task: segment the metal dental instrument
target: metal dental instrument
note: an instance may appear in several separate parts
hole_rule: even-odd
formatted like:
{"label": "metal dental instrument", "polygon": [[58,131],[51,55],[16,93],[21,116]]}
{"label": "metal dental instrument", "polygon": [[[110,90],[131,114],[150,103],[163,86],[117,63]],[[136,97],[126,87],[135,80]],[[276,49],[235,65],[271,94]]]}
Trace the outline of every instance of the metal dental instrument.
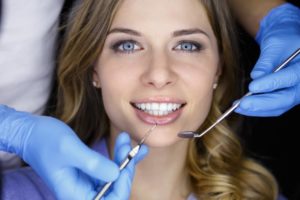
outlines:
{"label": "metal dental instrument", "polygon": [[[156,122],[155,125],[150,128],[145,134],[144,136],[138,144],[133,148],[131,150],[128,154],[126,158],[121,164],[119,167],[120,171],[122,171],[129,163],[138,153],[142,145],[145,141],[150,135],[152,132],[157,126]],[[111,186],[113,182],[107,182],[96,196],[94,199],[95,200],[99,200],[103,197],[106,192]]]}
{"label": "metal dental instrument", "polygon": [[[242,98],[252,95],[252,93],[250,92],[248,92],[236,102],[219,117],[212,125],[202,132],[200,133],[198,133],[194,131],[182,131],[178,133],[178,136],[182,138],[197,138],[201,137],[212,129],[230,114],[239,106]],[[274,73],[280,70],[284,67],[297,56],[300,52],[300,48],[299,48],[289,57],[281,64],[274,69],[273,72]]]}

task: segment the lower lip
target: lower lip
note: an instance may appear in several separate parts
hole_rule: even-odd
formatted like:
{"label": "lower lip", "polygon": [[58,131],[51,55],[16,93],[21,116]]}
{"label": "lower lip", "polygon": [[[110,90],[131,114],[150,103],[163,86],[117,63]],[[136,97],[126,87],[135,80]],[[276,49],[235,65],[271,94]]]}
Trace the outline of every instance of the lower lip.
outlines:
{"label": "lower lip", "polygon": [[165,125],[169,124],[173,122],[177,119],[178,119],[182,112],[182,108],[179,109],[174,112],[171,113],[167,115],[159,116],[154,116],[140,110],[136,108],[134,108],[137,115],[140,120],[148,124],[155,125],[153,124],[161,125]]}

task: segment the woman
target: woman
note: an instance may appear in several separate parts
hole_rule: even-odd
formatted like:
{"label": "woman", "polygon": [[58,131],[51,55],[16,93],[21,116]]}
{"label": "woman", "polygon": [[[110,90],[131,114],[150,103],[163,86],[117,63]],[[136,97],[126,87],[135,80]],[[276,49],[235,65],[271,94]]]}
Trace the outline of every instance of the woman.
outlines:
{"label": "woman", "polygon": [[[113,157],[114,142],[121,131],[129,132],[133,143],[139,142],[147,129],[157,122],[158,126],[146,143],[150,148],[150,152],[136,168],[136,174],[133,181],[130,199],[276,199],[278,194],[276,182],[270,173],[261,166],[244,155],[239,141],[224,122],[202,138],[190,141],[178,138],[177,133],[183,130],[200,130],[210,125],[220,114],[222,109],[232,101],[234,81],[237,64],[233,56],[237,52],[231,21],[225,1],[211,0],[177,0],[173,1],[163,0],[158,1],[148,0],[139,1],[135,0],[116,1],[98,0],[96,1],[82,1],[74,11],[61,57],[58,75],[60,80],[58,116],[70,124],[84,141],[89,144],[100,143],[104,147],[106,142],[110,156]],[[130,197],[122,196],[125,200]]]}
{"label": "woman", "polygon": [[[113,149],[113,142],[120,131],[128,131],[135,142],[138,142],[147,128],[155,122],[159,125],[147,142],[150,148],[150,152],[143,162],[137,166],[131,197],[135,199],[157,199],[158,193],[161,199],[179,199],[191,193],[202,199],[216,198],[233,199],[276,199],[277,187],[273,178],[264,168],[244,156],[237,138],[224,123],[209,134],[198,140],[188,141],[179,139],[176,134],[183,130],[194,130],[205,128],[220,115],[220,110],[232,101],[231,96],[234,76],[236,48],[232,25],[225,1],[149,1],[130,1],[113,1],[85,2],[79,9],[72,23],[61,59],[61,66],[59,70],[61,99],[60,115],[63,120],[69,122],[85,141],[92,142],[97,138],[108,138],[109,149]],[[154,187],[158,185],[168,185],[168,187]]]}

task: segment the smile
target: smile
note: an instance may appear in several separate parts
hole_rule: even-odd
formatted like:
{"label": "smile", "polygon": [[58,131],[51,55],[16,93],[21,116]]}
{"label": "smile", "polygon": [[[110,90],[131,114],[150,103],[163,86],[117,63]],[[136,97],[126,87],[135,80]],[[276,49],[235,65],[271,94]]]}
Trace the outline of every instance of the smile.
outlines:
{"label": "smile", "polygon": [[174,103],[133,103],[133,106],[138,109],[144,112],[150,114],[148,115],[159,116],[164,116],[176,111],[177,110],[181,108],[184,104]]}
{"label": "smile", "polygon": [[138,118],[142,121],[146,123],[151,124],[165,125],[173,122],[177,119],[178,119],[182,112],[183,108],[186,104],[187,103],[175,102],[135,102],[130,104],[135,108],[135,112]]}

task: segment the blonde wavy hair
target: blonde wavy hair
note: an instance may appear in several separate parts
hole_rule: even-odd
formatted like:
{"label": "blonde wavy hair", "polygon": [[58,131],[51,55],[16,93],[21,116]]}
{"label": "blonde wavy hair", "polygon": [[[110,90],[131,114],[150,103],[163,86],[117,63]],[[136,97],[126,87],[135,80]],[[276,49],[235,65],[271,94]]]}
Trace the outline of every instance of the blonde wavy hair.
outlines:
{"label": "blonde wavy hair", "polygon": [[[73,9],[67,27],[67,32],[59,60],[58,77],[59,82],[57,116],[70,125],[84,142],[90,144],[103,137],[109,132],[109,120],[104,110],[101,93],[92,86],[93,65],[100,54],[115,14],[122,0],[81,0]],[[256,162],[245,156],[238,138],[230,129],[225,120],[208,134],[201,138],[190,141],[186,164],[192,185],[192,192],[200,199],[228,199],[232,200],[239,199],[272,200],[276,199],[278,191],[275,179],[266,169]],[[205,8],[218,43],[219,52],[223,63],[222,72],[219,81],[219,86],[215,92],[210,112],[204,124],[200,127],[199,131],[209,126],[231,102],[235,94],[232,92],[237,90],[236,85],[236,80],[238,68],[237,58],[238,52],[234,26],[226,0],[199,0]]]}

